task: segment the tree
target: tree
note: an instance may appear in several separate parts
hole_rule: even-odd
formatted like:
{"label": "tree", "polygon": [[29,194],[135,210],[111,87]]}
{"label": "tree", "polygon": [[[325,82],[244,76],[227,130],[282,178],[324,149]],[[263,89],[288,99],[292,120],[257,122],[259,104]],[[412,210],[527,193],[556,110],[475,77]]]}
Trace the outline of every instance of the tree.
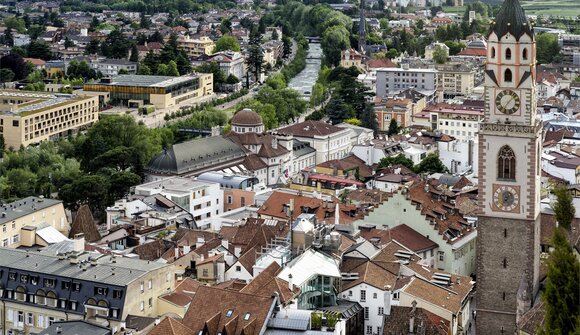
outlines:
{"label": "tree", "polygon": [[553,206],[554,213],[557,221],[559,225],[568,230],[571,228],[571,225],[574,218],[576,209],[574,207],[572,195],[567,188],[563,185],[559,185],[553,188],[552,192],[556,197],[556,201]]}
{"label": "tree", "polygon": [[216,52],[225,51],[229,50],[239,52],[240,50],[240,46],[238,41],[237,38],[231,35],[223,35],[223,36],[219,38],[216,42],[214,50],[214,54]]}
{"label": "tree", "polygon": [[114,29],[109,34],[105,40],[101,44],[101,52],[105,57],[119,59],[125,59],[129,53],[129,49],[132,45],[129,41],[120,30]]}
{"label": "tree", "polygon": [[388,136],[394,135],[399,133],[399,127],[396,120],[393,117],[390,122],[387,134],[390,135]]}
{"label": "tree", "polygon": [[87,80],[96,79],[98,75],[95,70],[90,67],[86,61],[71,60],[66,73],[69,78],[82,78]]}
{"label": "tree", "polygon": [[415,173],[442,173],[447,172],[447,168],[445,166],[441,161],[437,153],[431,153],[420,162],[415,168]]}
{"label": "tree", "polygon": [[580,263],[576,257],[564,231],[565,227],[556,227],[553,235],[551,244],[554,249],[550,254],[548,265],[546,285],[545,291],[542,296],[546,311],[543,326],[539,333],[540,334],[550,335],[577,334],[580,328],[580,289]]}
{"label": "tree", "polygon": [[541,33],[536,36],[536,45],[537,51],[536,55],[538,64],[548,64],[553,62],[555,57],[559,54],[560,50],[558,43],[558,36],[548,33]]}
{"label": "tree", "polygon": [[220,69],[219,65],[215,62],[207,62],[195,68],[195,71],[199,73],[213,73],[213,87],[216,92],[220,90],[220,86],[227,80],[225,73]]}
{"label": "tree", "polygon": [[22,18],[14,16],[13,17],[9,17],[5,19],[4,20],[4,25],[8,28],[16,31],[19,33],[25,33],[26,31],[26,26],[25,22]]}
{"label": "tree", "polygon": [[74,47],[75,44],[67,37],[65,39],[64,45],[65,49],[67,49],[71,47]]}
{"label": "tree", "polygon": [[443,64],[447,62],[447,56],[448,58],[447,52],[443,47],[439,46],[437,46],[435,50],[433,52],[433,60],[438,64]]}
{"label": "tree", "polygon": [[248,53],[248,58],[247,56],[246,62],[249,68],[250,72],[254,74],[255,81],[258,82],[260,78],[262,71],[264,60],[263,52],[262,48],[260,44],[260,38],[261,37],[257,36],[250,39],[250,42],[247,49]]}
{"label": "tree", "polygon": [[52,53],[48,44],[43,41],[31,41],[27,48],[27,53],[28,57],[33,58],[39,58],[45,60],[50,60],[52,57]]}
{"label": "tree", "polygon": [[145,64],[141,63],[138,68],[137,74],[142,75],[151,75],[151,69]]}
{"label": "tree", "polygon": [[340,63],[341,51],[348,49],[350,46],[349,31],[343,26],[333,26],[324,31],[322,37],[321,46],[323,50],[325,57],[326,61],[331,65],[336,66]]}
{"label": "tree", "polygon": [[266,130],[276,128],[280,125],[279,124],[278,117],[276,113],[276,109],[274,105],[267,103],[263,103],[254,99],[250,99],[243,102],[236,107],[237,110],[240,110],[244,108],[248,108],[259,114],[261,116],[264,126]]}
{"label": "tree", "polygon": [[9,82],[11,82],[14,78],[15,75],[13,71],[9,69],[5,68],[1,69],[0,70],[0,82],[4,83]]}
{"label": "tree", "polygon": [[277,30],[278,29],[273,29],[271,35],[271,40],[279,40],[279,36]]}
{"label": "tree", "polygon": [[136,44],[133,44],[131,49],[131,53],[129,59],[129,61],[134,62],[138,62],[139,60],[139,52]]}
{"label": "tree", "polygon": [[355,118],[352,118],[344,120],[345,123],[357,126],[361,126],[362,124],[362,123],[359,119]]}
{"label": "tree", "polygon": [[165,76],[167,75],[168,71],[168,65],[166,64],[159,64],[157,68],[156,75]]}
{"label": "tree", "polygon": [[177,68],[177,65],[175,61],[172,60],[168,63],[167,68],[165,75],[170,76],[179,76],[179,72]]}
{"label": "tree", "polygon": [[145,29],[149,29],[151,26],[151,20],[146,16],[144,12],[141,12],[140,23],[139,22],[139,27]]}
{"label": "tree", "polygon": [[378,167],[380,168],[387,167],[395,165],[402,165],[412,170],[414,165],[412,160],[406,157],[402,154],[398,155],[393,157],[392,156],[388,156],[380,160],[379,163]]}
{"label": "tree", "polygon": [[290,38],[286,36],[284,36],[282,37],[283,47],[283,58],[287,58],[290,55],[292,46],[292,42]]}
{"label": "tree", "polygon": [[20,80],[25,78],[31,72],[31,68],[29,64],[25,62],[23,57],[20,55],[15,53],[11,53],[7,55],[0,58],[0,68],[4,68],[9,69],[14,73],[14,80]]}
{"label": "tree", "polygon": [[387,59],[393,59],[398,57],[400,53],[397,49],[392,48],[390,49],[389,49],[385,55]]}
{"label": "tree", "polygon": [[98,53],[100,49],[100,44],[99,40],[95,39],[92,39],[87,45],[87,46],[85,49],[85,54],[88,55],[93,55]]}

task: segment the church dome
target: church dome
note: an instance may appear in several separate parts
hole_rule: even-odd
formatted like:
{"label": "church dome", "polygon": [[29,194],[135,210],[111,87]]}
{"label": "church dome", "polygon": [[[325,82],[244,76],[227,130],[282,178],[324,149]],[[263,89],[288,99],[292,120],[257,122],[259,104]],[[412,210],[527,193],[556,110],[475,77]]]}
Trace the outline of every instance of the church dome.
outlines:
{"label": "church dome", "polygon": [[506,33],[510,33],[518,40],[525,33],[533,37],[533,30],[528,21],[523,8],[521,6],[518,0],[505,0],[496,17],[494,22],[492,22],[490,33],[495,32],[498,38],[502,38]]}
{"label": "church dome", "polygon": [[259,114],[250,109],[246,108],[236,112],[231,121],[232,126],[240,126],[244,127],[251,126],[261,126],[263,123],[262,119]]}

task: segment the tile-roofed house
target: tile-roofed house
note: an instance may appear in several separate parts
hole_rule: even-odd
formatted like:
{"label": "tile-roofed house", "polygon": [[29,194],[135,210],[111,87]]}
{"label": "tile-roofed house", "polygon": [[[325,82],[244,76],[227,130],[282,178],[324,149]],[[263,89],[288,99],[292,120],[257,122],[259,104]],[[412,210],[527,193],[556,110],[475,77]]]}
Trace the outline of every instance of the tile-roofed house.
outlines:
{"label": "tile-roofed house", "polygon": [[175,248],[175,243],[167,240],[159,239],[154,241],[139,245],[133,249],[133,253],[139,255],[139,259],[153,261],[160,259],[167,250]]}
{"label": "tile-roofed house", "polygon": [[384,325],[382,335],[420,334],[425,335],[449,335],[449,330],[450,322],[434,314],[423,308],[396,306],[392,306],[390,315],[385,315],[384,320]]}
{"label": "tile-roofed house", "polygon": [[73,237],[77,234],[81,233],[84,234],[84,237],[87,242],[95,242],[101,239],[101,236],[97,228],[97,226],[93,218],[92,213],[88,205],[84,204],[79,209],[74,220],[69,233],[69,237]]}
{"label": "tile-roofed house", "polygon": [[534,306],[521,316],[517,326],[518,330],[518,334],[523,335],[530,335],[537,334],[537,330],[542,328],[544,325],[545,317],[546,313],[544,301],[540,299]]}
{"label": "tile-roofed house", "polygon": [[190,335],[195,333],[192,330],[180,322],[170,317],[166,317],[153,328],[147,335]]}
{"label": "tile-roofed house", "polygon": [[343,131],[343,129],[328,123],[321,121],[314,121],[310,120],[299,123],[294,124],[277,130],[278,133],[293,135],[297,137],[301,137],[310,138],[318,136],[327,136],[338,132]]}
{"label": "tile-roofed house", "polygon": [[291,302],[299,294],[300,290],[298,287],[294,286],[292,290],[290,289],[288,281],[277,277],[277,275],[281,270],[281,266],[275,261],[259,274],[248,284],[239,291],[242,293],[256,294],[266,296],[270,296],[275,293],[277,293],[281,304],[285,305]]}
{"label": "tile-roofed house", "polygon": [[342,176],[353,179],[357,177],[362,180],[368,178],[372,175],[372,169],[361,159],[353,154],[349,154],[348,156],[338,159],[331,160],[321,163],[316,166],[316,171],[319,173],[331,175]]}
{"label": "tile-roofed house", "polygon": [[[276,297],[265,297],[257,295],[238,292],[233,290],[226,290],[210,287],[203,286],[198,289],[191,303],[190,307],[184,317],[182,323],[196,334],[201,331],[205,334],[217,335],[219,333],[231,335],[242,335],[258,334],[262,333],[277,301]],[[209,300],[213,303],[208,304]]]}

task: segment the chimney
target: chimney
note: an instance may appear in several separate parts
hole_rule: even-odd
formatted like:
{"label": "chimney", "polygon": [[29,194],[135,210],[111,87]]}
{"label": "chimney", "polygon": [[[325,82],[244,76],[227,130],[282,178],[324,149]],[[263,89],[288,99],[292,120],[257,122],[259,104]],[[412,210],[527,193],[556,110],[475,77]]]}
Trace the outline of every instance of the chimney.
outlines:
{"label": "chimney", "polygon": [[62,332],[62,325],[61,327],[60,325],[56,327],[56,332],[57,334],[61,334]]}
{"label": "chimney", "polygon": [[225,239],[222,239],[221,244],[224,248],[229,249],[229,241]]}
{"label": "chimney", "polygon": [[205,242],[204,237],[198,237],[196,243],[196,249],[201,247]]}
{"label": "chimney", "polygon": [[417,301],[413,300],[412,305],[412,309],[410,313],[409,328],[409,334],[411,334],[415,333],[414,330],[414,321],[416,310]]}
{"label": "chimney", "polygon": [[288,277],[288,287],[290,291],[293,291],[294,289],[293,281],[292,277],[293,278],[292,274],[289,274]]}
{"label": "chimney", "polygon": [[391,305],[391,285],[385,285],[384,288],[384,314],[386,315],[390,315]]}
{"label": "chimney", "polygon": [[278,145],[278,141],[276,137],[273,137],[272,142],[272,147],[273,149],[277,149]]}
{"label": "chimney", "polygon": [[79,253],[84,251],[85,249],[85,240],[84,235],[83,233],[79,233],[74,235],[74,239],[73,250],[75,253]]}
{"label": "chimney", "polygon": [[184,245],[183,248],[183,252],[184,254],[188,254],[191,250],[190,246],[188,245]]}

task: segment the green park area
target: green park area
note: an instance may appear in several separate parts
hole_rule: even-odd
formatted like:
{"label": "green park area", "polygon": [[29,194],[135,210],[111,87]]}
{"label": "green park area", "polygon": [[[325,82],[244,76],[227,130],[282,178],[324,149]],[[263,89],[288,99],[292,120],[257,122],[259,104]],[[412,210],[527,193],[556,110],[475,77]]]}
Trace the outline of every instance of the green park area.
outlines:
{"label": "green park area", "polygon": [[528,15],[557,16],[575,17],[580,16],[580,1],[576,0],[539,0],[541,1],[533,0],[525,0],[521,2],[523,7]]}

